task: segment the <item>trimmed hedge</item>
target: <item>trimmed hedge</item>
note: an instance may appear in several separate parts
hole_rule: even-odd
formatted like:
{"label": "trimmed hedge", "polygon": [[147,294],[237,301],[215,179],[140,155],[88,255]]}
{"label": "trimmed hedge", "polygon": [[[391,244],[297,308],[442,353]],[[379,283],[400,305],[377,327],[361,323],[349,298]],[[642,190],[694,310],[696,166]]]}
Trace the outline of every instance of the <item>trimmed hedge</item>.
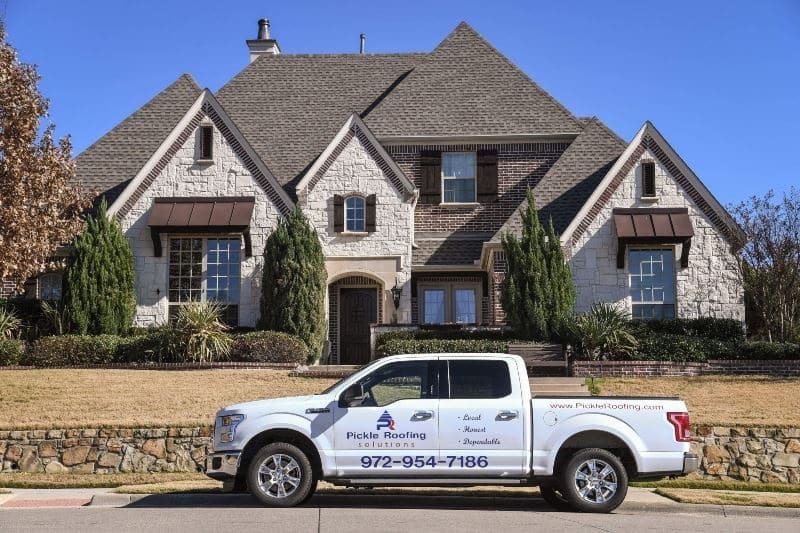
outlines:
{"label": "trimmed hedge", "polygon": [[117,350],[123,338],[113,335],[99,335],[95,336],[83,335],[44,336],[32,343],[24,359],[25,364],[41,367],[105,364],[115,362]]}
{"label": "trimmed hedge", "polygon": [[0,338],[0,366],[12,366],[20,364],[23,358],[25,346],[24,341],[18,339]]}
{"label": "trimmed hedge", "polygon": [[735,359],[762,360],[768,360],[772,359],[783,360],[793,360],[800,359],[800,345],[791,343],[782,343],[762,341],[746,342],[738,348]]}
{"label": "trimmed hedge", "polygon": [[667,333],[656,333],[649,332],[642,334],[635,335],[639,344],[633,354],[613,358],[619,360],[643,360],[685,362],[704,362],[710,359],[730,359],[735,356],[738,344],[731,342],[727,342],[690,335],[686,335]]}
{"label": "trimmed hedge", "polygon": [[392,338],[383,340],[376,348],[376,357],[382,357],[400,354],[427,353],[503,353],[507,352],[509,341],[503,340],[459,339],[437,339]]}
{"label": "trimmed hedge", "polygon": [[742,343],[745,339],[745,333],[740,322],[733,319],[725,319],[709,317],[704,317],[693,319],[672,319],[637,321],[630,323],[637,337],[644,332],[648,332],[660,334],[688,335],[725,342]]}
{"label": "trimmed hedge", "polygon": [[284,363],[306,364],[308,349],[301,339],[285,333],[272,331],[257,331],[234,336],[233,345],[229,356],[231,360],[239,362]]}
{"label": "trimmed hedge", "polygon": [[138,331],[133,336],[122,338],[116,353],[116,362],[129,363],[164,362],[170,363],[175,362],[181,362],[186,359],[177,337],[171,328],[163,327],[161,328],[153,328],[143,331]]}

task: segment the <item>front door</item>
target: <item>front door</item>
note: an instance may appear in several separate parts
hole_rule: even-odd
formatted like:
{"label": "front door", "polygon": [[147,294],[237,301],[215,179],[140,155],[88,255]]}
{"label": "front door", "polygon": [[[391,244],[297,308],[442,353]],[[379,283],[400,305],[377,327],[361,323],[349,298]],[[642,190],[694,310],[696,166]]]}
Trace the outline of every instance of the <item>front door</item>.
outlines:
{"label": "front door", "polygon": [[362,365],[370,362],[370,324],[377,322],[377,289],[373,288],[340,288],[339,321],[340,342],[339,351],[341,364],[354,365]]}
{"label": "front door", "polygon": [[334,409],[334,440],[337,474],[341,476],[366,477],[393,477],[418,475],[421,471],[436,472],[439,465],[437,460],[439,433],[438,408],[438,362],[433,358],[383,364],[359,381],[363,389],[363,398],[345,405],[340,398]]}

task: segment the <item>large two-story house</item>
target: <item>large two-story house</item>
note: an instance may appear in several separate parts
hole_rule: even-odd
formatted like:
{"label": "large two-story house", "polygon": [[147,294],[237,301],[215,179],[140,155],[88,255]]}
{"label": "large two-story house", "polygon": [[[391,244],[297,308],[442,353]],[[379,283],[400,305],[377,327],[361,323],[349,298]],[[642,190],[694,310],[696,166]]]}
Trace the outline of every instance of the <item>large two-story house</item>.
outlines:
{"label": "large two-story house", "polygon": [[[218,91],[202,90],[188,74],[179,78],[77,157],[78,176],[83,186],[105,196],[134,248],[137,279],[137,326],[164,324],[181,305],[200,300],[218,300],[228,305],[227,321],[240,326],[256,326],[259,310],[262,256],[266,239],[281,218],[298,205],[317,230],[326,258],[330,362],[356,364],[368,360],[370,323],[502,325],[500,287],[506,267],[500,239],[504,232],[518,232],[527,189],[532,188],[544,224],[552,218],[573,272],[578,294],[577,312],[598,301],[619,302],[636,318],[717,316],[744,320],[743,294],[733,250],[742,233],[728,213],[652,124],[646,121],[633,139],[626,143],[597,118],[576,117],[465,23],[461,23],[431,53],[286,55],[269,35],[268,21],[259,21],[258,39],[248,40],[250,63]],[[58,278],[43,276],[35,291],[57,291]]]}

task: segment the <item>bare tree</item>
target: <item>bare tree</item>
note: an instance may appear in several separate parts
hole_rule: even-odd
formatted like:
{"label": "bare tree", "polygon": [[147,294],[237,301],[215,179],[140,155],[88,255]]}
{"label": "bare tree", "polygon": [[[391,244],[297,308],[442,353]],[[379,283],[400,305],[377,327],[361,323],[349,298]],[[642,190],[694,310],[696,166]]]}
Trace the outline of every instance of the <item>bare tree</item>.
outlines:
{"label": "bare tree", "polygon": [[763,335],[770,341],[790,341],[796,338],[800,324],[800,191],[793,186],[778,199],[772,190],[761,197],[754,196],[732,208],[733,215],[749,237],[749,241],[743,246],[739,258],[740,267],[745,288],[745,297],[748,313],[748,326],[757,334]]}
{"label": "bare tree", "polygon": [[39,136],[40,121],[47,116],[48,102],[38,91],[39,76],[34,66],[20,63],[15,49],[6,42],[5,28],[0,22],[0,279],[13,280],[21,289],[26,279],[42,271],[49,266],[50,257],[59,245],[70,242],[83,226],[80,215],[90,205],[88,199],[74,184],[74,164],[71,158],[71,147],[68,137],[56,142],[53,138],[54,125],[49,124]]}

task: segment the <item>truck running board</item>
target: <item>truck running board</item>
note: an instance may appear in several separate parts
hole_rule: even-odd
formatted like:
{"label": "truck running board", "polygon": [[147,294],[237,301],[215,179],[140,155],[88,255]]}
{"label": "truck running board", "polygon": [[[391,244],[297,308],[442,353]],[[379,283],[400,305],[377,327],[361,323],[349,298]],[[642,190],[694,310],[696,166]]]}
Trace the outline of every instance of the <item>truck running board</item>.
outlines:
{"label": "truck running board", "polygon": [[529,484],[530,480],[526,479],[510,478],[426,478],[422,479],[418,478],[354,478],[350,479],[336,478],[331,478],[325,480],[337,486],[367,487],[368,486],[406,486],[410,485],[419,486],[467,486],[490,485],[501,485],[511,486]]}

